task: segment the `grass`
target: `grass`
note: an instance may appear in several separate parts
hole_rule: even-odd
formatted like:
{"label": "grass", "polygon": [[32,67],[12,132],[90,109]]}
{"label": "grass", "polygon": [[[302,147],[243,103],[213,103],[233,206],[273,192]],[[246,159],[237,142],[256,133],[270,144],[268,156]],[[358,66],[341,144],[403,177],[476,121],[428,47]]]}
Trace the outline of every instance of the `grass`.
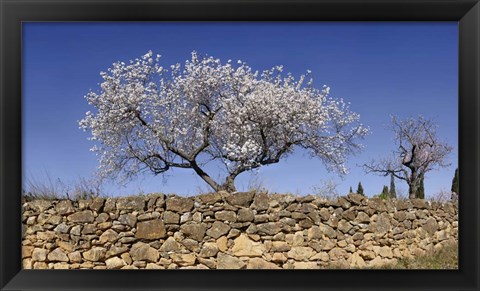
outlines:
{"label": "grass", "polygon": [[396,264],[386,266],[381,269],[458,269],[458,244],[450,244],[445,246],[439,251],[426,254],[426,255],[411,259],[399,259]]}

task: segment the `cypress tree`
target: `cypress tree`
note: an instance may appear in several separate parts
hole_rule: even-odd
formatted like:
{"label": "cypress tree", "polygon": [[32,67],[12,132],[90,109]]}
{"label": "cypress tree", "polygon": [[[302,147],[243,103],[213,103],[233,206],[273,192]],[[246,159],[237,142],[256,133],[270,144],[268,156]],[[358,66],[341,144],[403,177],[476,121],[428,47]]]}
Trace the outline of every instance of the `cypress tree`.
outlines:
{"label": "cypress tree", "polygon": [[452,182],[451,192],[455,192],[458,196],[459,192],[459,183],[458,168],[456,168],[454,176]]}
{"label": "cypress tree", "polygon": [[350,185],[349,193],[353,193],[353,190],[351,186]]}
{"label": "cypress tree", "polygon": [[360,181],[357,188],[357,193],[363,195],[364,195],[364,190]]}
{"label": "cypress tree", "polygon": [[391,173],[390,190],[390,198],[396,198],[396,193],[394,177],[393,173]]}

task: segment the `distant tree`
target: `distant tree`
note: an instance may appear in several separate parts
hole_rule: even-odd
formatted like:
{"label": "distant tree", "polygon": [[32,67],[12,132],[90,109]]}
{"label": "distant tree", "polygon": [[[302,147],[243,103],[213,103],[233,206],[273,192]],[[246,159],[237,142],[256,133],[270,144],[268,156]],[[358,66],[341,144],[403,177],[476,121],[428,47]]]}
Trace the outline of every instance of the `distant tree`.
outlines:
{"label": "distant tree", "polygon": [[353,193],[353,190],[351,186],[350,185],[349,193]]}
{"label": "distant tree", "polygon": [[383,199],[387,199],[389,198],[389,194],[388,187],[385,185],[384,184],[381,194],[378,196]]}
{"label": "distant tree", "polygon": [[437,167],[445,167],[449,165],[446,161],[446,157],[449,155],[453,148],[449,145],[440,141],[436,133],[436,127],[433,121],[424,118],[420,116],[417,118],[410,118],[403,120],[399,120],[392,115],[392,123],[391,128],[395,135],[395,140],[398,144],[397,150],[393,152],[392,157],[372,161],[368,164],[364,164],[364,168],[367,173],[376,173],[384,176],[391,175],[398,179],[405,181],[409,187],[409,198],[411,199],[419,197],[418,192],[420,185],[424,178],[425,174]]}
{"label": "distant tree", "polygon": [[423,179],[421,179],[417,194],[417,198],[421,199],[425,199],[424,181],[424,177],[421,178]]}
{"label": "distant tree", "polygon": [[364,195],[364,190],[362,186],[361,182],[358,183],[357,192],[359,194]]}
{"label": "distant tree", "polygon": [[390,173],[390,190],[389,194],[390,198],[396,198],[395,179],[394,181],[395,178],[393,174],[394,173]]}
{"label": "distant tree", "polygon": [[[357,141],[368,133],[368,129],[359,123],[359,115],[349,110],[348,104],[341,99],[329,97],[329,87],[314,88],[308,72],[297,80],[290,74],[284,74],[282,65],[259,73],[240,60],[235,64],[230,61],[224,62],[209,56],[201,57],[194,51],[190,60],[185,61],[184,65],[178,64],[167,67],[160,64],[160,56],[150,52],[128,63],[117,62],[106,72],[99,73],[103,79],[98,92],[90,91],[85,98],[94,108],[93,112],[88,111],[79,125],[86,131],[91,131],[91,139],[95,144],[92,150],[99,155],[99,174],[103,177],[120,177],[128,180],[142,171],[159,175],[175,168],[191,169],[214,190],[236,191],[234,182],[237,176],[248,171],[279,162],[300,147],[322,161],[329,170],[335,170],[343,174],[347,173],[346,158],[362,148]],[[205,164],[216,161],[224,170],[224,175],[217,180],[207,173]]]}
{"label": "distant tree", "polygon": [[458,168],[456,168],[453,179],[452,178],[452,183],[451,192],[455,193],[457,196],[459,193],[459,181]]}

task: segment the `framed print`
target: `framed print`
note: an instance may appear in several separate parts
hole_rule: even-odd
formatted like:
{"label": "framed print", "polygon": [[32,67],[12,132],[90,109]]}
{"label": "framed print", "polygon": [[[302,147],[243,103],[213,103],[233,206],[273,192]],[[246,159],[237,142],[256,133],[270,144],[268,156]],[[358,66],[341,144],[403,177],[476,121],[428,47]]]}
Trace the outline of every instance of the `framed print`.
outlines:
{"label": "framed print", "polygon": [[195,290],[199,289],[312,290],[358,289],[363,290],[478,290],[479,247],[478,236],[479,95],[480,7],[477,1],[284,1],[274,2],[232,1],[0,1],[2,24],[1,42],[0,251],[0,290]]}

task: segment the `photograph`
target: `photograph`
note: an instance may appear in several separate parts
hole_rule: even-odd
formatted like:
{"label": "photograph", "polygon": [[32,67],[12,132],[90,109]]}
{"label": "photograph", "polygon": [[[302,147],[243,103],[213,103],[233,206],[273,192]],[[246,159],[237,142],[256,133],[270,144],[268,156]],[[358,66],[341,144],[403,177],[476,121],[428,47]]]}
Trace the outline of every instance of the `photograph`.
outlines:
{"label": "photograph", "polygon": [[279,270],[459,270],[459,201],[463,199],[459,185],[459,21],[359,22],[337,21],[296,22],[174,21],[133,22],[26,22],[21,23],[22,180],[21,191],[21,266],[23,270],[138,270],[142,269],[171,270],[260,269]]}

